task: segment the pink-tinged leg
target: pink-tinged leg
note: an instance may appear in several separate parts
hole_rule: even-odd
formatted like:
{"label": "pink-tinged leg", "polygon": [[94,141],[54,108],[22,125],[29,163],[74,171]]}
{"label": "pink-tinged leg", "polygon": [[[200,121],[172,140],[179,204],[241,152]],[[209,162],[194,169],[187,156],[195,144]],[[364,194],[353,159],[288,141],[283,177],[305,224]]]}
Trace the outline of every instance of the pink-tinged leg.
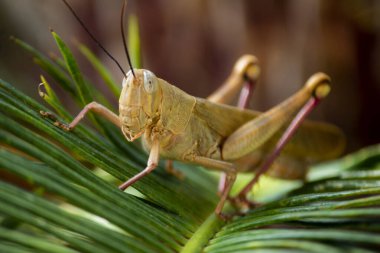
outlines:
{"label": "pink-tinged leg", "polygon": [[254,87],[255,89],[256,80],[247,80],[241,91],[238,102],[238,107],[241,108],[247,108],[248,106],[248,104],[253,93]]}
{"label": "pink-tinged leg", "polygon": [[[248,107],[248,104],[251,97],[253,93],[255,87],[256,79],[255,80],[251,79],[248,79],[243,87],[239,96],[238,105],[238,107],[244,109]],[[224,189],[226,186],[226,175],[225,173],[221,173],[218,186],[218,194],[221,195],[224,190]]]}
{"label": "pink-tinged leg", "polygon": [[143,177],[147,175],[151,172],[157,167],[159,160],[159,141],[156,139],[153,143],[150,153],[147,165],[147,167],[142,171],[125,182],[119,186],[119,189],[124,191],[127,188],[139,180]]}
{"label": "pink-tinged leg", "polygon": [[222,212],[225,202],[227,199],[229,195],[231,189],[236,179],[236,172],[232,172],[234,173],[226,173],[226,179],[223,190],[221,191],[220,198],[219,202],[215,210],[215,214],[217,215],[224,220],[230,219],[233,215],[223,214]]}
{"label": "pink-tinged leg", "polygon": [[216,160],[209,158],[196,156],[190,161],[189,162],[195,163],[213,170],[220,171],[224,172],[226,181],[225,181],[223,189],[220,193],[220,199],[218,204],[215,210],[215,214],[222,218],[222,219],[226,219],[231,217],[231,215],[224,215],[222,212],[225,202],[229,195],[229,193],[236,179],[236,174],[237,172],[234,165],[231,163],[224,161]]}
{"label": "pink-tinged leg", "polygon": [[[118,116],[114,113],[102,105],[96,102],[92,102],[88,104],[87,104],[74,119],[69,125],[57,121],[54,124],[59,127],[67,131],[69,131],[73,129],[85,116],[89,111],[92,111],[97,114],[105,118],[114,124],[119,127],[121,127],[121,124]],[[56,120],[56,117],[52,114],[48,112],[40,111],[40,114],[45,117],[49,118],[53,120]]]}
{"label": "pink-tinged leg", "polygon": [[[206,99],[216,103],[223,103],[227,104],[232,102],[240,90],[240,95],[238,105],[241,108],[246,108],[248,104],[250,98],[259,75],[260,71],[256,57],[249,55],[244,55],[237,61],[234,67],[232,72],[223,85]],[[221,199],[228,198],[228,194],[229,190],[231,184],[228,183],[228,177],[226,172],[222,172],[220,176],[218,187],[218,193],[221,197]],[[226,196],[223,195],[227,192]]]}
{"label": "pink-tinged leg", "polygon": [[230,75],[227,79],[222,86],[221,86],[206,99],[212,102],[228,104],[232,102],[236,96],[242,89],[244,83],[248,80],[257,81],[260,71],[258,64],[257,58],[252,55],[245,55],[241,57],[236,62]]}
{"label": "pink-tinged leg", "polygon": [[268,170],[273,163],[275,159],[279,156],[282,150],[286,144],[291,139],[298,128],[303,121],[312,110],[318,105],[321,100],[321,98],[316,97],[312,96],[301,109],[292,121],[279,140],[276,145],[274,149],[264,161],[261,167],[257,172],[254,177],[237,196],[239,203],[251,204],[247,199],[247,195],[251,190],[253,186],[257,183],[261,175],[268,171]]}
{"label": "pink-tinged leg", "polygon": [[226,186],[226,178],[227,176],[225,172],[222,172],[220,175],[218,186],[218,195],[221,196]]}

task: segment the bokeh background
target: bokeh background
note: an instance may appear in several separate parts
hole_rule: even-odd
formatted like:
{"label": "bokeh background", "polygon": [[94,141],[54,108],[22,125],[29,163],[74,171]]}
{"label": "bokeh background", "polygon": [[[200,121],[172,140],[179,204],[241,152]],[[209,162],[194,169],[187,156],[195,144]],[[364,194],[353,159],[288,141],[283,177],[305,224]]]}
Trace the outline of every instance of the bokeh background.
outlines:
{"label": "bokeh background", "polygon": [[[249,107],[263,111],[280,102],[300,88],[310,75],[319,71],[327,72],[333,79],[332,93],[313,114],[312,118],[331,122],[341,127],[348,137],[348,151],[356,150],[361,147],[380,142],[380,1],[372,0],[283,0],[194,0],[188,1],[166,0],[128,0],[128,14],[135,13],[140,23],[143,63],[144,68],[150,69],[162,78],[195,96],[205,97],[218,87],[229,74],[234,63],[240,56],[247,53],[257,55],[263,72]],[[0,0],[0,78],[10,82],[31,96],[37,97],[37,87],[41,70],[35,66],[29,56],[9,40],[10,34],[20,38],[47,54],[59,55],[49,31],[51,27],[70,44],[77,55],[81,57],[75,49],[75,40],[88,44],[110,69],[116,79],[121,81],[122,76],[118,69],[90,39],[59,0]],[[126,67],[126,61],[122,47],[119,23],[122,0],[68,0],[89,28],[111,53]],[[86,61],[81,59],[81,68],[100,88],[104,86]],[[73,107],[73,114],[79,109]]]}

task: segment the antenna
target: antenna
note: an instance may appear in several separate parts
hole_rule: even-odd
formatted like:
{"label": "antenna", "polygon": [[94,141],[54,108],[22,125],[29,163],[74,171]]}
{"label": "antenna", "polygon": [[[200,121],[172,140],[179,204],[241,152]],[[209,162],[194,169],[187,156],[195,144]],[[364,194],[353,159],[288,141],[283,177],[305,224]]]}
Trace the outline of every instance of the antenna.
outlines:
{"label": "antenna", "polygon": [[135,77],[135,74],[132,65],[129,52],[127,46],[126,39],[125,41],[124,23],[124,18],[126,9],[127,1],[128,0],[124,0],[122,7],[121,14],[120,22],[122,38],[123,42],[124,50],[127,57],[128,63],[130,67],[130,69],[134,77]]}
{"label": "antenna", "polygon": [[103,46],[88,29],[73,9],[66,0],[62,0],[64,4],[65,4],[76,19],[80,24],[82,27],[91,38],[106,54],[116,63],[118,67],[126,78],[126,73],[119,63]]}

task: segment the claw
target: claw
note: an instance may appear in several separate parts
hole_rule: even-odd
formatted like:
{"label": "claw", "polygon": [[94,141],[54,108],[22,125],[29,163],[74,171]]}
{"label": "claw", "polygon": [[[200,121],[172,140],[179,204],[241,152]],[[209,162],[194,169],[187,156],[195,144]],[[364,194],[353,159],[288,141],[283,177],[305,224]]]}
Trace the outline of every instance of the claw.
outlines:
{"label": "claw", "polygon": [[70,131],[72,128],[68,125],[58,121],[56,121],[55,120],[54,125],[64,130],[65,131]]}
{"label": "claw", "polygon": [[54,125],[66,131],[70,131],[72,128],[68,125],[61,122],[57,120],[57,117],[53,114],[49,112],[41,111],[40,110],[40,114],[44,117],[54,121]]}
{"label": "claw", "polygon": [[219,213],[220,214],[216,214],[220,219],[226,222],[231,220],[234,216],[235,215],[231,214]]}
{"label": "claw", "polygon": [[232,220],[234,217],[239,216],[243,216],[247,213],[239,211],[235,211],[235,212],[230,213],[226,213],[220,212],[222,213],[216,213],[217,216],[221,219],[226,222]]}
{"label": "claw", "polygon": [[49,119],[54,120],[58,119],[56,117],[56,116],[49,112],[41,111],[40,112],[41,116],[42,116]]}
{"label": "claw", "polygon": [[256,202],[249,200],[245,194],[240,194],[235,197],[229,199],[232,205],[239,210],[246,210],[260,206],[260,204]]}

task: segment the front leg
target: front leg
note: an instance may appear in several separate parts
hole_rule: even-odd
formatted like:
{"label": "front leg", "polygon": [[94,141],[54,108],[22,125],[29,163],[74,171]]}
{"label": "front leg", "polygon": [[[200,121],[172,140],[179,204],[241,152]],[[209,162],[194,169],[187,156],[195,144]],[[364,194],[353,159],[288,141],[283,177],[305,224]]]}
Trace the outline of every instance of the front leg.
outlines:
{"label": "front leg", "polygon": [[[74,119],[69,125],[65,124],[61,122],[57,121],[54,124],[59,127],[67,131],[69,131],[73,129],[85,116],[89,111],[94,111],[92,112],[96,113],[105,118],[120,128],[121,127],[121,123],[118,116],[107,108],[100,104],[96,102],[92,102],[88,104],[87,104]],[[48,112],[40,111],[40,114],[45,117],[52,118],[50,119],[56,120],[55,116]]]}
{"label": "front leg", "polygon": [[149,158],[147,163],[147,167],[142,171],[125,182],[119,186],[119,189],[124,191],[127,188],[143,177],[147,175],[151,172],[157,167],[159,160],[159,143],[160,145],[158,138],[154,138],[152,146],[150,152]]}
{"label": "front leg", "polygon": [[[76,127],[89,111],[93,111],[113,123],[121,129],[121,123],[118,116],[108,109],[102,105],[96,102],[92,102],[87,104],[74,119],[69,125],[56,121],[54,124],[63,129],[69,131]],[[153,142],[148,161],[147,166],[144,170],[128,180],[126,182],[119,186],[119,189],[124,190],[131,185],[152,171],[157,167],[159,160],[159,142],[158,138],[154,137]],[[41,115],[45,117],[52,118],[50,119],[57,120],[51,113],[40,111]]]}

